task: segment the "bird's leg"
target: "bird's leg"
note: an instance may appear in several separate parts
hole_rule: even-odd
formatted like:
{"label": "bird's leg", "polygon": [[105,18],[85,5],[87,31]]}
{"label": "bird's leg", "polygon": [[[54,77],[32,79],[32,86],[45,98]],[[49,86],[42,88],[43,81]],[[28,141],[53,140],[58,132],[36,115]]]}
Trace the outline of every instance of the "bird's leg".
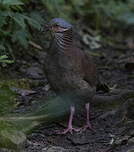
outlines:
{"label": "bird's leg", "polygon": [[80,131],[80,129],[73,128],[72,124],[73,120],[73,117],[75,112],[75,108],[76,107],[72,106],[70,108],[70,114],[68,123],[68,127],[65,129],[63,130],[65,131],[58,133],[60,134],[64,134],[68,133],[68,132],[72,134],[73,131],[77,131],[76,132]]}
{"label": "bird's leg", "polygon": [[83,128],[83,130],[89,129],[93,130],[92,126],[90,122],[90,104],[88,103],[85,104],[86,112],[86,124]]}

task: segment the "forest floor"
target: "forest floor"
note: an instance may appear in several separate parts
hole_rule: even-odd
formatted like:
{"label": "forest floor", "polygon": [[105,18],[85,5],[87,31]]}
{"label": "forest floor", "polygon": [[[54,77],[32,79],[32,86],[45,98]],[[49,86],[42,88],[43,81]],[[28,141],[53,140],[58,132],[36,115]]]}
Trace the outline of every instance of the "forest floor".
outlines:
{"label": "forest floor", "polygon": [[[116,109],[108,109],[91,106],[91,122],[95,131],[89,130],[79,133],[74,132],[73,134],[59,135],[55,134],[55,130],[62,130],[66,127],[66,123],[61,123],[43,124],[36,129],[33,133],[29,135],[25,147],[25,152],[134,152],[134,113],[132,109],[132,102],[134,104],[134,97],[128,101],[124,101],[124,104],[120,105],[117,113],[112,113]],[[126,89],[130,89],[134,90],[134,48],[120,48],[116,45],[112,46],[106,46],[102,45],[96,50],[91,52],[96,64],[99,77],[101,83],[105,84],[102,89],[102,93],[99,89],[98,91],[105,95],[108,94],[108,88]],[[46,96],[46,98],[55,93],[49,87],[43,70],[43,66],[44,58],[46,53],[42,50],[34,51],[34,55],[27,51],[28,55],[25,54],[25,57],[20,60],[17,60],[18,64],[13,67],[10,74],[17,69],[22,77],[31,79],[39,82],[37,86],[33,86],[33,90],[36,91],[36,94],[28,96],[24,98],[20,97],[21,102],[20,107],[21,110],[31,106],[33,100],[37,100],[41,98]],[[74,118],[74,123],[77,128],[83,125],[85,121],[85,114],[83,108],[83,112]],[[87,46],[83,46],[82,49],[87,50],[91,49]],[[84,42],[79,41],[80,46],[85,45]],[[126,103],[131,106],[125,106]]]}
{"label": "forest floor", "polygon": [[[92,130],[87,130],[81,133],[74,132],[71,136],[71,134],[61,135],[57,135],[53,132],[56,130],[63,130],[67,124],[58,123],[54,123],[50,125],[46,126],[45,124],[41,126],[34,132],[28,137],[28,142],[26,146],[26,152],[37,152],[41,151],[48,152],[102,152],[130,152],[134,151],[134,114],[133,110],[129,107],[123,109],[124,104],[119,107],[122,109],[120,113],[114,115],[110,114],[110,110],[106,110],[99,108],[91,107],[91,122],[95,131],[94,133]],[[104,49],[100,49],[95,52],[98,53],[101,51],[102,56],[95,57],[98,71],[98,75],[99,75],[102,82],[106,84],[106,87],[111,87],[115,86],[116,88],[125,89],[134,89],[134,75],[133,71],[134,67],[133,63],[131,63],[129,58],[133,56],[133,50],[129,49],[125,50],[119,50],[115,48],[106,48]],[[85,119],[85,112],[74,118],[75,126],[83,126]],[[119,123],[124,116],[131,121],[127,121],[127,123]],[[134,97],[130,102],[134,103]],[[120,119],[116,119],[117,116]],[[125,101],[126,103],[129,101]],[[130,116],[129,114],[130,111]]]}
{"label": "forest floor", "polygon": [[[134,102],[134,98],[130,100],[130,106],[123,108],[125,104],[129,105],[128,101],[124,101],[124,104],[120,105],[117,114],[111,114],[112,109],[106,109],[91,107],[91,122],[95,131],[87,130],[83,132],[79,133],[74,132],[73,134],[59,135],[55,135],[55,130],[63,130],[67,124],[61,123],[55,123],[48,125],[45,124],[41,126],[34,132],[28,136],[28,141],[26,145],[26,152],[37,152],[41,151],[48,152],[91,152],[129,152],[134,150],[134,113],[132,109],[131,111],[131,106],[134,106]],[[105,84],[103,89],[102,94],[108,94],[107,88],[111,88],[113,87],[119,89],[130,89],[134,90],[134,49],[127,48],[121,47],[120,49],[117,45],[111,46],[105,46],[99,46],[101,47],[90,54],[92,54],[96,64],[99,77],[101,83]],[[76,114],[76,118],[74,118],[75,126],[79,127],[83,125],[85,121],[85,114],[84,112],[78,116]],[[39,59],[37,55],[36,58],[40,61],[40,55],[43,60],[42,52],[40,52]],[[127,119],[126,123],[121,122],[123,118]],[[86,45],[80,41],[78,45],[83,46],[81,45]],[[86,50],[89,50],[87,46],[82,48]],[[47,91],[51,93],[48,94],[51,95],[52,90]],[[42,94],[44,94],[42,90]],[[42,64],[38,63],[36,64]]]}

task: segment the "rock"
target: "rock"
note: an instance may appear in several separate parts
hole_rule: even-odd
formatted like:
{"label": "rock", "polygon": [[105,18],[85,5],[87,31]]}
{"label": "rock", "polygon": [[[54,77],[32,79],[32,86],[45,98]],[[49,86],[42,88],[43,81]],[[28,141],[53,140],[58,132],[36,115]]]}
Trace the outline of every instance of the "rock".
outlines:
{"label": "rock", "polygon": [[47,92],[48,91],[49,91],[51,87],[50,86],[48,83],[47,85],[44,85],[46,86],[42,88],[43,90]]}
{"label": "rock", "polygon": [[42,149],[42,152],[69,152],[71,151],[63,148],[64,147],[56,146],[49,146],[47,147]]}
{"label": "rock", "polygon": [[134,146],[134,137],[133,137],[131,138],[130,138],[128,142],[129,144],[133,144]]}
{"label": "rock", "polygon": [[26,71],[26,75],[30,77],[31,78],[36,79],[40,79],[44,78],[44,72],[43,71],[40,67],[36,66],[33,66],[29,67]]}
{"label": "rock", "polygon": [[130,136],[125,135],[127,136],[121,137],[116,139],[115,142],[116,145],[120,145],[128,142]]}
{"label": "rock", "polygon": [[127,152],[134,152],[134,148],[127,150]]}
{"label": "rock", "polygon": [[31,95],[36,93],[36,91],[25,89],[18,88],[12,87],[11,89],[17,93],[18,94],[22,96],[26,96]]}

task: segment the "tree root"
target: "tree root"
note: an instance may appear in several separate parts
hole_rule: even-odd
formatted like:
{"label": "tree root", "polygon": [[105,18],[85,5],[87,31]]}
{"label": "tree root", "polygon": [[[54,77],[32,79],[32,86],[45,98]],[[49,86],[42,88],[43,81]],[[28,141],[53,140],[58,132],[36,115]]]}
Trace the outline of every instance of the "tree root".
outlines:
{"label": "tree root", "polygon": [[123,103],[127,100],[131,98],[134,98],[134,90],[120,89],[115,89],[111,91],[109,95],[98,95],[98,94],[93,97],[92,101],[95,106],[104,105],[119,104]]}

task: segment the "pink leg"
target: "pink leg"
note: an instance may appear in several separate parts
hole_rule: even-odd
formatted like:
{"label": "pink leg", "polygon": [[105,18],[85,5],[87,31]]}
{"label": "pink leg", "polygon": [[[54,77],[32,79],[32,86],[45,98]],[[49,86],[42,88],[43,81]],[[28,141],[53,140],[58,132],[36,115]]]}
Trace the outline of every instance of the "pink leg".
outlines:
{"label": "pink leg", "polygon": [[83,130],[89,129],[93,130],[92,126],[90,122],[90,104],[88,102],[86,105],[85,103],[86,113],[86,124],[83,128]]}
{"label": "pink leg", "polygon": [[65,131],[58,133],[60,134],[64,134],[68,133],[68,132],[72,134],[74,130],[75,131],[77,132],[81,130],[79,129],[73,128],[72,125],[73,117],[75,112],[75,108],[76,107],[72,106],[70,108],[70,115],[68,123],[68,127],[65,129],[63,130]]}

